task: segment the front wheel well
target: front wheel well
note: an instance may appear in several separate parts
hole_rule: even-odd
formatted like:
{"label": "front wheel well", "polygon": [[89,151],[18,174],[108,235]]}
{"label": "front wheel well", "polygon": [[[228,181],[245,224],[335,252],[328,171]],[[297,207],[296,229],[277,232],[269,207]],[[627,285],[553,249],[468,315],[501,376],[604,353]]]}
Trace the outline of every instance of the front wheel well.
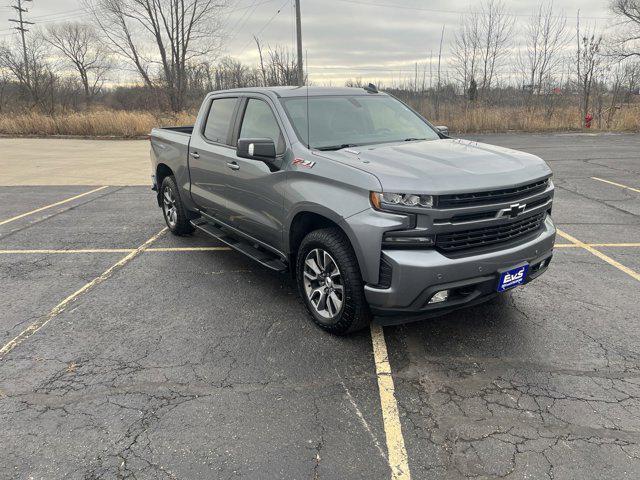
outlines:
{"label": "front wheel well", "polygon": [[[338,228],[348,240],[348,237],[342,228],[337,223],[322,215],[311,212],[301,212],[296,214],[291,223],[289,230],[289,255],[290,265],[295,265],[297,252],[299,247],[306,235],[315,230],[326,228]],[[292,268],[291,271],[293,275],[296,268]]]}

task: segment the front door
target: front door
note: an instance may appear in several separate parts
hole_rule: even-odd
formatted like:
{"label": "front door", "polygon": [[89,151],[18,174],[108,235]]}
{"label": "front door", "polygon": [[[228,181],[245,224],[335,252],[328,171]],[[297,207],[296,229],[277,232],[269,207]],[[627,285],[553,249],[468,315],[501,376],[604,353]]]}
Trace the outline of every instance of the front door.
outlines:
{"label": "front door", "polygon": [[[229,176],[228,191],[228,207],[231,213],[230,222],[232,226],[277,249],[281,249],[284,211],[283,204],[283,185],[286,180],[285,172],[281,170],[273,171],[265,162],[235,157],[238,168]],[[276,144],[276,151],[279,156],[284,154],[286,146],[279,124],[271,107],[264,99],[248,98],[244,107],[239,134],[239,138],[272,138]]]}
{"label": "front door", "polygon": [[235,149],[231,144],[232,123],[235,119],[235,113],[238,103],[238,97],[214,97],[210,103],[203,124],[197,125],[193,132],[189,148],[189,170],[191,177],[191,193],[193,201],[206,213],[222,221],[228,220],[227,198],[227,178],[232,171],[227,164],[236,160]]}

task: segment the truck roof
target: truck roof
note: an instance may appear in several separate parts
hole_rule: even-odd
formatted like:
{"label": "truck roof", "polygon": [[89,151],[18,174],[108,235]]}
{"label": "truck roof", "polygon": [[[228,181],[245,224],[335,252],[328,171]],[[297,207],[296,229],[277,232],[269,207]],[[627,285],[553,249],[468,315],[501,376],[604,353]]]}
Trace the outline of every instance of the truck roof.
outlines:
{"label": "truck roof", "polygon": [[387,95],[381,92],[373,93],[368,91],[363,88],[353,87],[326,87],[312,86],[308,87],[290,86],[275,86],[273,87],[255,87],[239,88],[216,91],[215,93],[239,92],[254,93],[272,93],[279,97],[303,97],[307,95],[312,96],[359,95]]}

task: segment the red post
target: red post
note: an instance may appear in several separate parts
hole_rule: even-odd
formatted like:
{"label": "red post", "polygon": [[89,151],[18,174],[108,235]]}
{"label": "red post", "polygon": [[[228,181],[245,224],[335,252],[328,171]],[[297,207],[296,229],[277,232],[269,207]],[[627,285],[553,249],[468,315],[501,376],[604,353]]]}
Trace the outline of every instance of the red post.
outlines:
{"label": "red post", "polygon": [[591,123],[593,119],[593,117],[591,113],[587,113],[585,117],[585,127],[587,128],[591,128]]}

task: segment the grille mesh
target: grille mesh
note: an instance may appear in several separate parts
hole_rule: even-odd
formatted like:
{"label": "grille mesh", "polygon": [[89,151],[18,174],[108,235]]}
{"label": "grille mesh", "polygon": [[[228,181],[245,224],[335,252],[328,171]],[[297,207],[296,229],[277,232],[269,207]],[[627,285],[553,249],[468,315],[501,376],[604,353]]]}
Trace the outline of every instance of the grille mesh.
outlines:
{"label": "grille mesh", "polygon": [[445,252],[459,252],[491,245],[509,242],[525,236],[536,231],[541,228],[546,212],[542,212],[535,215],[513,221],[509,223],[497,226],[474,229],[442,234],[438,234],[436,238],[436,247]]}
{"label": "grille mesh", "polygon": [[547,188],[549,180],[545,179],[534,183],[518,187],[483,192],[447,195],[442,195],[438,197],[438,208],[454,208],[468,206],[483,205],[508,201],[514,201],[543,191]]}

